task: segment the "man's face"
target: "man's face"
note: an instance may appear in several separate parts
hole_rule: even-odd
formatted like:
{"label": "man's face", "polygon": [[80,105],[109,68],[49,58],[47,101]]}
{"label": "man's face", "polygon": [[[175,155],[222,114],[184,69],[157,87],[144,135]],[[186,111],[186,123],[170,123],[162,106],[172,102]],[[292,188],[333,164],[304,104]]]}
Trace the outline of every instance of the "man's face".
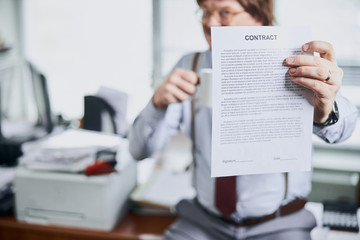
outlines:
{"label": "man's face", "polygon": [[202,23],[205,36],[206,40],[211,48],[211,26],[261,26],[262,24],[261,22],[254,18],[248,13],[244,11],[244,9],[237,0],[204,0],[200,7],[203,11]]}

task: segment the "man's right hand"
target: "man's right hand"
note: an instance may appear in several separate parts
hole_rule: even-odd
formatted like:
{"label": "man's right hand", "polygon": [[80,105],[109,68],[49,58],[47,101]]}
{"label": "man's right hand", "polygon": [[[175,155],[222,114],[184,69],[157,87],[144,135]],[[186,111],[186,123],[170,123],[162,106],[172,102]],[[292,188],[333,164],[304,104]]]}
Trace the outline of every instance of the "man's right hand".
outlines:
{"label": "man's right hand", "polygon": [[170,75],[155,91],[152,99],[153,103],[156,108],[161,109],[166,108],[169,104],[176,103],[183,101],[187,99],[194,94],[196,90],[196,86],[198,82],[198,77],[195,72],[177,68]]}

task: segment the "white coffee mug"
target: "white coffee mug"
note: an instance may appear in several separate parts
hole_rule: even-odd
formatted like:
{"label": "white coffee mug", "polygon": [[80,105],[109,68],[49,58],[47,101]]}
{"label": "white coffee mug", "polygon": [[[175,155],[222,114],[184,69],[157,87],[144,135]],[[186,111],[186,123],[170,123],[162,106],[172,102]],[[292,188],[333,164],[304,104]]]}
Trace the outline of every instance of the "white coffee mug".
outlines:
{"label": "white coffee mug", "polygon": [[212,69],[206,68],[199,70],[200,85],[199,83],[199,101],[200,105],[205,107],[212,108]]}

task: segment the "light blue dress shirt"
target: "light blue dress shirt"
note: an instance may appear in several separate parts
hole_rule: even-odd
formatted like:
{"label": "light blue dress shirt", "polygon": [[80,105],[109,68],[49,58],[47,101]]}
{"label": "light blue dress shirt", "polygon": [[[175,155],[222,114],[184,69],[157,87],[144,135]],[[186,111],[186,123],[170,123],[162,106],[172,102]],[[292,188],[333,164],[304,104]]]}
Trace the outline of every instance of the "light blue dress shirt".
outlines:
{"label": "light blue dress shirt", "polygon": [[[284,200],[285,186],[285,178],[283,173],[237,176],[237,206],[236,211],[231,216],[234,220],[239,221],[245,218],[263,216],[275,212],[279,206],[297,198],[304,198],[311,192],[311,172],[292,172],[288,174],[288,189],[286,198]],[[151,156],[164,148],[172,135],[177,134],[183,126],[189,138],[191,135],[191,103],[189,99],[180,103],[170,105],[165,109],[162,110],[156,109],[151,100],[135,120],[129,135],[130,145],[130,151],[134,158],[140,160]],[[196,104],[195,131],[196,152],[195,153],[196,165],[194,179],[194,185],[197,192],[197,197],[201,205],[209,211],[215,214],[220,214],[215,205],[215,178],[210,178],[211,140],[212,114],[210,108],[202,107]],[[328,142],[333,143],[345,140],[350,136],[356,124],[357,112],[356,108],[345,99],[339,95],[336,99],[340,114],[340,119],[336,124],[326,127],[320,127],[314,126],[313,133]],[[201,68],[211,68],[211,50],[201,53],[198,61],[197,74]],[[175,68],[191,69],[194,57],[194,53],[185,56],[178,62]]]}

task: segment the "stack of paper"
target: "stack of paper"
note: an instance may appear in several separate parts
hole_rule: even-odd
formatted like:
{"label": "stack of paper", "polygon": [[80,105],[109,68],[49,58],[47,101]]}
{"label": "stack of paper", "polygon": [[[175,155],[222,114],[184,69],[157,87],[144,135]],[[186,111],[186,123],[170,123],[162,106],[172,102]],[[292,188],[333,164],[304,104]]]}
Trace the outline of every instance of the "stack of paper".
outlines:
{"label": "stack of paper", "polygon": [[173,172],[161,169],[162,168],[155,168],[149,180],[144,184],[139,186],[131,195],[131,200],[137,203],[141,204],[145,206],[150,206],[170,210],[182,199],[195,197],[195,190],[192,185],[191,181],[192,177],[192,171],[178,172]]}
{"label": "stack of paper", "polygon": [[192,158],[191,151],[191,142],[184,132],[180,132],[178,135],[172,136],[170,141],[164,150],[155,158],[144,159],[138,163],[138,186],[130,197],[135,206],[135,212],[143,214],[172,214],[172,211],[176,204],[182,199],[195,197],[196,193],[192,183],[192,176],[193,178],[192,168],[188,169],[189,165],[191,165]]}
{"label": "stack of paper", "polygon": [[96,155],[97,152],[105,149],[111,149],[118,148],[121,140],[119,136],[80,129],[70,129],[57,134],[51,135],[48,137],[32,142],[25,143],[22,147],[23,155],[20,159],[20,163],[26,165],[29,169],[52,170],[61,171],[76,172],[84,170],[87,166],[95,161]]}

